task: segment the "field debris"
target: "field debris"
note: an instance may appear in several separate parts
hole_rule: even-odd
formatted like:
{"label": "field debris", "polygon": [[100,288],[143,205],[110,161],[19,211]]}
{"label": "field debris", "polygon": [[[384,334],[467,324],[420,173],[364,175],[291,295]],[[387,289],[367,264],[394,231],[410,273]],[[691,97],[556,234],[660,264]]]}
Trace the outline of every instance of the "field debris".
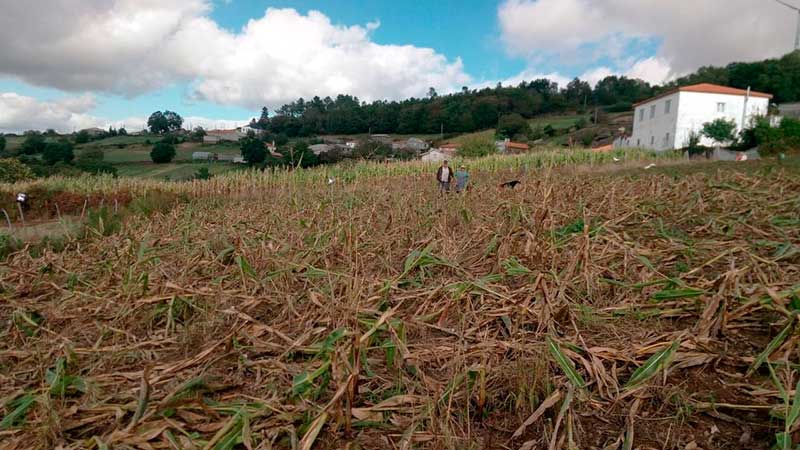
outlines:
{"label": "field debris", "polygon": [[68,243],[63,251],[13,252],[0,266],[0,418],[2,448],[245,449],[584,449],[792,448],[800,442],[800,391],[798,315],[800,308],[800,167],[763,162],[653,168],[644,174],[639,165],[592,172],[545,168],[527,171],[524,183],[511,193],[493,188],[518,173],[513,168],[473,169],[476,188],[468,195],[439,197],[428,173],[352,179],[332,190],[321,180],[295,183],[288,177],[230,195],[214,180],[169,210],[127,217],[117,227]]}

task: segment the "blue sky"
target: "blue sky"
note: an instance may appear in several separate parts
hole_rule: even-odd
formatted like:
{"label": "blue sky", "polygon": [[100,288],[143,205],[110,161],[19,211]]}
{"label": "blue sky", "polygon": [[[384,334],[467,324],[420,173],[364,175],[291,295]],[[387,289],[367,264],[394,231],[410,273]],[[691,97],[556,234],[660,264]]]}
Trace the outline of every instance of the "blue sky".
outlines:
{"label": "blue sky", "polygon": [[[506,0],[372,1],[160,0],[106,0],[100,1],[42,0],[45,7],[35,11],[21,3],[6,4],[0,26],[0,132],[49,127],[69,131],[90,125],[140,127],[152,110],[175,109],[195,125],[227,127],[257,115],[264,104],[272,109],[297,98],[348,93],[365,100],[398,99],[423,95],[431,85],[441,92],[505,83],[510,84],[545,76],[563,84],[577,76],[593,83],[612,73],[660,83],[704,65],[777,56],[788,51],[795,21],[779,8],[765,6],[762,0]],[[692,15],[684,13],[691,4]]]}

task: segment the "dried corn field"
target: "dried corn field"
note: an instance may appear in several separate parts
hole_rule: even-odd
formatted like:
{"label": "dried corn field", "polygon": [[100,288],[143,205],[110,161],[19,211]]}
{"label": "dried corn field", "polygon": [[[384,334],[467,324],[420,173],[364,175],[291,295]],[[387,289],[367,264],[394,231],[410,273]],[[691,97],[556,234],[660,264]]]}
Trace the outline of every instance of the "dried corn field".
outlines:
{"label": "dried corn field", "polygon": [[438,196],[430,176],[404,174],[333,185],[276,183],[249,195],[199,196],[161,215],[128,217],[117,232],[72,242],[60,253],[47,252],[35,258],[21,250],[0,266],[2,448],[229,449],[595,449],[768,449],[777,441],[798,443],[798,311],[800,307],[800,174],[798,168],[748,163],[662,170],[581,171],[550,169],[529,171],[516,191],[497,189],[497,184],[519,174],[508,170],[473,172],[474,188],[466,195]]}

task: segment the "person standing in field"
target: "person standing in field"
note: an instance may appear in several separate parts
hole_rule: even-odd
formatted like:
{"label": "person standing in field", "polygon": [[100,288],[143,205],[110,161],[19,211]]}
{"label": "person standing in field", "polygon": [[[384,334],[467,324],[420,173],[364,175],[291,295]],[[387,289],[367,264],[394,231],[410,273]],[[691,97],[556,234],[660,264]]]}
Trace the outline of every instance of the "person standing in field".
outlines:
{"label": "person standing in field", "polygon": [[439,183],[439,188],[440,192],[450,192],[450,185],[454,175],[452,169],[448,165],[448,161],[444,159],[442,166],[440,166],[437,172],[437,180]]}
{"label": "person standing in field", "polygon": [[469,174],[466,169],[465,165],[461,165],[455,174],[456,184],[456,192],[466,191],[469,179]]}

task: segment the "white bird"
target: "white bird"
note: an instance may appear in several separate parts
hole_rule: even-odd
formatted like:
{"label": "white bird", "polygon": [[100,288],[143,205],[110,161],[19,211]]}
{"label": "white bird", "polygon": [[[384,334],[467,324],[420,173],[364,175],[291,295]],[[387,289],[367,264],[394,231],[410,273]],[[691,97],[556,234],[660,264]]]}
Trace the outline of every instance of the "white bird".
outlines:
{"label": "white bird", "polygon": [[336,180],[337,179],[329,177],[327,181],[327,184],[330,185],[334,184]]}
{"label": "white bird", "polygon": [[650,164],[643,169],[648,170],[654,167],[655,167],[657,166],[653,163]]}
{"label": "white bird", "polygon": [[613,161],[615,162],[619,162],[620,160],[619,158],[615,157],[613,157]]}

